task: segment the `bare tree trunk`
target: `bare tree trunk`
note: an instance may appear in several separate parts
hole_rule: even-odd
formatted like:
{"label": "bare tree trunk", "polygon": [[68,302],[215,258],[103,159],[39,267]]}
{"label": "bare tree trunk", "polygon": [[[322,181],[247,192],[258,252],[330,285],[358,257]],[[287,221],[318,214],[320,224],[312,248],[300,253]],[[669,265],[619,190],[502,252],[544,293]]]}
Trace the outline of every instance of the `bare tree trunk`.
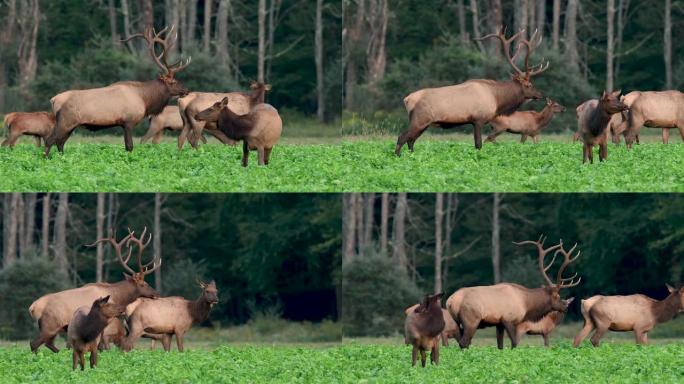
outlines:
{"label": "bare tree trunk", "polygon": [[[155,200],[154,223],[153,246],[154,260],[161,260],[162,254],[162,245],[161,241],[162,237],[161,216],[161,210],[163,202],[161,193],[155,193]],[[162,279],[161,268],[157,268],[155,271],[155,288],[158,292],[162,292]]]}
{"label": "bare tree trunk", "polygon": [[[121,10],[123,18],[123,31],[125,37],[131,36],[131,24],[128,4],[128,0],[121,0]],[[126,43],[130,51],[135,51],[132,40],[130,40]]]}
{"label": "bare tree trunk", "polygon": [[145,28],[154,28],[153,6],[152,1],[153,0],[142,0],[142,4],[143,22]]}
{"label": "bare tree trunk", "polygon": [[[488,24],[488,29],[487,33],[496,33],[502,28],[503,24],[502,5],[501,0],[491,0],[491,5],[489,9]],[[490,53],[496,53],[500,51],[500,46],[498,42],[494,40],[489,41],[488,49]],[[497,57],[501,57],[498,54]]]}
{"label": "bare tree trunk", "polygon": [[273,51],[274,47],[274,43],[275,29],[276,31],[278,17],[281,5],[282,5],[282,0],[270,0],[269,4],[268,17],[268,36],[266,46],[267,46],[266,63],[266,72],[265,77],[267,82],[270,82],[272,69],[272,65],[274,56]]}
{"label": "bare tree trunk", "polygon": [[367,84],[374,90],[377,86],[378,82],[384,78],[386,66],[386,35],[389,15],[388,4],[388,0],[372,0],[369,2],[368,17],[369,21],[368,23],[370,40],[366,51],[367,57]]}
{"label": "bare tree trunk", "polygon": [[257,74],[257,82],[264,82],[265,80],[264,72],[265,56],[265,34],[266,12],[266,0],[258,0],[258,51]]}
{"label": "bare tree trunk", "polygon": [[204,12],[203,35],[202,37],[203,41],[203,50],[208,53],[210,52],[211,32],[212,3],[212,0],[205,0],[204,5]]}
{"label": "bare tree trunk", "polygon": [[407,212],[407,194],[404,192],[399,192],[397,196],[393,224],[393,258],[405,271],[408,266],[408,263],[405,245],[405,223]]}
{"label": "bare tree trunk", "polygon": [[615,4],[615,0],[607,0],[607,42],[606,65],[606,91],[612,92],[614,85],[614,79],[613,75],[614,65],[614,26]]}
{"label": "bare tree trunk", "polygon": [[110,32],[111,36],[112,44],[118,46],[120,42],[119,41],[120,39],[118,35],[117,28],[117,20],[115,0],[108,0],[108,10],[110,26]]}
{"label": "bare tree trunk", "polygon": [[546,26],[546,0],[537,0],[537,9],[536,13],[537,17],[536,27],[538,30],[541,38],[543,39]]}
{"label": "bare tree trunk", "polygon": [[389,197],[389,193],[383,191],[382,195],[381,206],[381,223],[380,246],[380,251],[382,255],[387,255],[388,235]]}
{"label": "bare tree trunk", "polygon": [[196,27],[197,13],[197,0],[188,0],[187,25],[187,29],[186,33],[187,37],[187,47],[191,47],[194,46],[195,40]]}
{"label": "bare tree trunk", "polygon": [[[536,24],[536,1],[534,0],[527,0],[528,4],[528,26],[529,34],[531,35],[538,28]],[[541,0],[539,1],[543,1],[545,0]]]}
{"label": "bare tree trunk", "polygon": [[8,62],[10,54],[8,48],[13,40],[16,23],[16,0],[10,0],[6,1],[7,11],[6,21],[1,31],[0,29],[0,111],[5,111],[5,94],[7,87],[7,74],[6,63]]}
{"label": "bare tree trunk", "polygon": [[356,223],[357,232],[357,236],[358,254],[362,255],[366,251],[366,246],[364,232],[364,201],[365,201],[363,193],[358,193],[355,202],[354,208],[356,212],[357,224]]}
{"label": "bare tree trunk", "polygon": [[222,63],[229,69],[231,68],[231,63],[229,37],[229,19],[228,21],[229,15],[230,0],[220,0],[218,9],[215,34],[216,44],[216,51],[220,61]]}
{"label": "bare tree trunk", "polygon": [[34,240],[35,236],[35,211],[37,199],[37,193],[25,193],[26,198],[25,207],[25,227],[26,225],[25,234],[25,252],[31,256],[35,256],[35,244]]}
{"label": "bare tree trunk", "polygon": [[42,240],[41,238],[42,251],[41,255],[44,260],[47,260],[49,256],[49,251],[50,233],[49,228],[51,209],[51,193],[47,192],[43,197],[42,206]]}
{"label": "bare tree trunk", "polygon": [[357,48],[360,42],[364,24],[365,8],[365,0],[358,0],[354,22],[347,26],[347,31],[344,39],[345,47],[345,63],[346,67],[345,84],[345,108],[352,109],[354,102],[354,94],[358,76]]}
{"label": "bare tree trunk", "polygon": [[178,5],[179,24],[178,29],[178,33],[180,38],[178,39],[180,48],[179,49],[180,52],[185,52],[188,48],[188,42],[189,38],[187,34],[188,30],[187,26],[188,24],[188,17],[187,0],[179,0]]}
{"label": "bare tree trunk", "polygon": [[560,24],[561,0],[553,0],[553,9],[552,34],[552,38],[553,50],[559,50]]}
{"label": "bare tree trunk", "polygon": [[528,25],[529,21],[528,14],[529,7],[528,4],[528,0],[516,0],[519,5],[519,13],[516,30],[524,30],[519,39],[526,39],[528,35],[528,31],[529,27]]}
{"label": "bare tree trunk", "polygon": [[58,203],[58,207],[56,212],[54,230],[54,243],[55,257],[58,272],[63,274],[64,277],[68,276],[68,270],[69,266],[66,251],[66,231],[68,212],[68,193],[59,193]]}
{"label": "bare tree trunk", "polygon": [[501,282],[500,259],[500,226],[499,215],[501,198],[499,193],[494,193],[493,198],[492,221],[492,261],[494,280],[495,284]]}
{"label": "bare tree trunk", "polygon": [[343,199],[343,262],[348,263],[354,260],[355,256],[356,220],[356,213],[355,209],[356,201],[356,193],[346,193],[342,195]]}
{"label": "bare tree trunk", "polygon": [[447,203],[445,223],[444,250],[444,254],[446,255],[446,259],[444,260],[442,268],[443,272],[442,277],[443,281],[448,281],[448,262],[451,255],[452,244],[453,220],[455,220],[455,216],[458,205],[458,201],[456,195],[453,193],[447,193]]}
{"label": "bare tree trunk", "polygon": [[627,10],[629,6],[629,0],[618,0],[617,17],[617,26],[615,46],[616,58],[615,56],[614,75],[615,81],[619,82],[620,71],[621,63],[621,55],[622,49],[623,37],[627,14]]}
{"label": "bare tree trunk", "polygon": [[[96,227],[96,238],[100,239],[104,237],[104,222],[106,217],[105,212],[105,193],[97,193]],[[103,271],[104,249],[104,244],[100,242],[97,244],[96,255],[96,282],[103,282]]]}
{"label": "bare tree trunk", "polygon": [[457,11],[459,23],[459,35],[462,45],[465,46],[469,45],[470,41],[469,32],[468,34],[466,19],[466,13],[464,4],[464,0],[457,0]]}
{"label": "bare tree trunk", "polygon": [[25,0],[27,1],[21,2],[22,6],[19,19],[17,23],[19,27],[19,34],[20,38],[17,50],[19,73],[19,87],[22,94],[26,93],[29,82],[35,78],[38,63],[36,47],[39,28],[41,17],[39,4],[39,0]]}
{"label": "bare tree trunk", "polygon": [[[316,76],[317,83],[316,87],[317,99],[317,116],[320,121],[324,121],[325,117],[325,102],[324,79],[323,56],[323,23],[322,18],[323,0],[317,0],[316,5],[315,37],[315,54]],[[271,11],[269,19],[272,20],[273,16]],[[271,49],[272,41],[269,45],[269,49]],[[272,32],[271,30],[269,35],[272,36]]]}
{"label": "bare tree trunk", "polygon": [[20,197],[20,193],[13,193],[9,194],[5,194],[4,201],[4,233],[5,237],[4,239],[3,268],[6,268],[12,265],[17,259],[17,211],[18,201]]}
{"label": "bare tree trunk", "polygon": [[25,230],[25,206],[23,196],[22,194],[17,194],[17,202],[15,214],[17,225],[16,224],[17,234],[18,254],[20,258],[26,257],[26,253]]}
{"label": "bare tree trunk", "polygon": [[577,40],[576,25],[578,6],[578,0],[568,0],[568,3],[566,13],[565,42],[565,50],[568,62],[572,68],[579,69],[579,65],[577,49]]}
{"label": "bare tree trunk", "polygon": [[375,193],[367,193],[365,198],[364,229],[364,243],[368,248],[372,243],[372,235],[374,223],[374,211]]}
{"label": "bare tree trunk", "polygon": [[434,269],[434,276],[435,280],[434,285],[434,293],[438,293],[442,292],[442,264],[444,247],[443,246],[443,239],[442,226],[444,219],[444,193],[436,193],[435,208],[435,246]]}
{"label": "bare tree trunk", "polygon": [[665,3],[664,38],[664,57],[666,78],[665,85],[666,89],[672,89],[673,85],[672,55],[672,31],[671,8],[672,7],[671,0],[666,0]]}
{"label": "bare tree trunk", "polygon": [[485,52],[483,44],[480,40],[481,36],[479,25],[479,16],[477,0],[470,0],[470,7],[472,15],[473,31],[473,36],[480,51]]}
{"label": "bare tree trunk", "polygon": [[[115,193],[108,193],[107,202],[106,227],[107,230],[112,230],[114,229],[116,213],[117,213],[118,207]],[[108,280],[108,274],[109,268],[107,267],[107,263],[104,263],[103,280],[106,281]],[[110,260],[111,247],[106,247],[104,254],[104,260]]]}

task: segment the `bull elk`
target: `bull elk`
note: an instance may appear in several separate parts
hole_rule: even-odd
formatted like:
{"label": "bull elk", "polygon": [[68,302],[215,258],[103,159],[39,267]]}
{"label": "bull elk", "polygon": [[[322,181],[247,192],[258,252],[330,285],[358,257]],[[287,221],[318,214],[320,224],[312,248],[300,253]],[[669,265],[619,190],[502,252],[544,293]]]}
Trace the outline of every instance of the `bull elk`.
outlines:
{"label": "bull elk", "polygon": [[430,360],[437,365],[439,364],[439,339],[445,327],[444,319],[441,306],[441,300],[444,294],[440,293],[433,295],[426,295],[421,303],[413,311],[408,311],[405,323],[405,342],[413,346],[412,351],[412,366],[416,366],[417,354],[420,351],[422,368],[426,366],[426,351],[431,350]]}
{"label": "bull elk", "polygon": [[[504,27],[496,34],[490,34],[480,39],[498,38],[502,44],[504,55],[515,73],[510,81],[499,81],[480,79],[469,80],[461,84],[437,88],[428,88],[415,91],[404,98],[404,105],[409,115],[410,127],[399,135],[394,153],[399,157],[404,144],[408,144],[409,151],[413,151],[415,142],[430,125],[448,128],[470,124],[474,125],[475,148],[480,149],[482,145],[481,128],[497,116],[510,114],[516,110],[528,99],[540,99],[543,95],[532,85],[531,78],[548,69],[548,62],[530,68],[529,61],[530,56],[541,41],[541,37],[536,30],[530,40],[521,39],[515,54],[512,58],[510,52],[510,44],[520,37],[524,30],[520,31],[506,40]],[[520,70],[515,61],[523,45],[526,47],[525,70]]]}
{"label": "bull elk", "polygon": [[555,114],[565,112],[565,107],[547,97],[545,107],[541,112],[533,111],[517,111],[509,115],[501,115],[494,118],[490,123],[493,129],[493,133],[488,136],[486,141],[491,142],[495,142],[497,137],[504,132],[519,134],[521,135],[521,143],[525,142],[528,136],[532,138],[535,144],[538,143],[538,138],[542,130],[548,126]]}
{"label": "bull elk", "polygon": [[[539,270],[546,283],[543,287],[533,289],[511,283],[500,283],[495,285],[461,288],[451,295],[447,301],[447,307],[452,316],[463,328],[463,333],[459,341],[460,348],[467,348],[471,343],[472,338],[478,328],[496,326],[497,342],[498,349],[503,349],[503,332],[505,328],[513,348],[517,346],[519,339],[516,329],[519,324],[528,321],[538,321],[552,311],[567,312],[567,304],[560,296],[560,289],[573,287],[580,283],[581,277],[575,281],[577,273],[570,277],[564,279],[563,274],[566,268],[579,257],[580,251],[572,258],[577,243],[568,251],[564,250],[562,239],[559,244],[543,249],[545,239],[543,235],[536,241],[525,241],[513,244],[520,245],[530,244],[536,246],[538,250],[538,264]],[[558,271],[555,283],[551,281],[547,273],[560,253],[563,257],[563,262]],[[553,258],[549,264],[545,265],[545,256],[555,250]]]}
{"label": "bull elk", "polygon": [[587,104],[582,112],[581,120],[578,122],[583,143],[583,163],[588,162],[593,163],[593,149],[594,145],[599,145],[599,157],[600,161],[606,160],[608,155],[607,146],[608,134],[609,132],[608,127],[613,115],[622,113],[628,108],[619,98],[621,91],[612,92],[604,91],[601,97],[593,108],[593,103]]}
{"label": "bull elk", "polygon": [[[29,343],[32,351],[36,353],[39,347],[44,344],[55,353],[60,350],[53,344],[58,333],[65,331],[74,312],[80,307],[91,304],[98,298],[109,296],[112,303],[126,306],[140,297],[155,298],[159,297],[159,293],[147,284],[143,278],[152,273],[161,266],[161,259],[155,259],[144,265],[142,261],[142,254],[145,247],[151,240],[151,234],[145,243],[146,228],[138,239],[129,228],[129,234],[117,243],[115,235],[111,230],[108,238],[99,239],[89,247],[101,242],[109,242],[112,246],[119,262],[126,272],[124,272],[125,279],[116,283],[92,283],[76,288],[45,295],[33,302],[29,308],[30,315],[37,321],[40,331],[39,335]],[[128,265],[134,246],[138,247],[138,271],[134,271]],[[124,244],[128,247],[128,255],[124,258],[121,253],[121,249]]]}
{"label": "bull elk", "polygon": [[178,350],[183,352],[183,336],[193,325],[205,321],[214,305],[218,303],[217,287],[213,280],[209,283],[198,282],[203,291],[200,297],[194,301],[187,300],[181,297],[167,297],[154,300],[141,299],[138,305],[134,307],[128,319],[129,327],[129,334],[122,344],[125,351],[130,351],[141,336],[157,339],[161,338],[165,351],[170,351],[170,336],[175,334]]}
{"label": "bull elk", "polygon": [[[183,128],[183,120],[180,114],[179,107],[174,105],[167,105],[160,114],[150,117],[150,122],[148,130],[144,136],[140,140],[141,145],[151,139],[154,144],[158,144],[162,137],[164,131],[180,132]],[[226,137],[223,133],[215,129],[207,129],[207,132],[225,144],[234,145],[235,142]],[[206,144],[206,138],[202,136],[199,138]]]}
{"label": "bull elk", "polygon": [[684,139],[684,93],[674,90],[656,92],[656,91],[639,92],[638,95],[632,103],[629,110],[625,140],[628,148],[631,148],[633,144],[636,140],[642,126],[653,128],[664,128],[662,133],[663,143],[667,145],[669,138],[669,128],[678,128],[683,141]]}
{"label": "bull elk", "polygon": [[[126,151],[133,151],[132,131],[137,124],[147,116],[159,114],[168,103],[172,97],[186,95],[189,91],[174,76],[191,63],[191,57],[184,62],[182,60],[172,65],[168,64],[168,51],[174,43],[173,26],[164,38],[159,37],[169,28],[164,29],[157,33],[150,27],[141,34],[134,34],[123,41],[140,37],[146,40],[150,54],[156,64],[163,72],[157,79],[145,82],[135,81],[124,81],[115,83],[106,87],[82,90],[71,90],[58,94],[51,99],[53,110],[56,116],[56,128],[46,141],[45,157],[49,156],[52,145],[57,144],[58,150],[63,153],[63,146],[76,127],[83,126],[90,130],[98,130],[119,126],[123,128]],[[161,55],[156,53],[156,45],[161,46]]]}
{"label": "bull elk", "polygon": [[[550,333],[555,329],[557,325],[561,323],[565,316],[565,313],[558,311],[552,311],[546,315],[541,319],[537,321],[526,321],[518,325],[516,329],[518,340],[525,334],[532,335],[541,335],[544,341],[544,345],[547,347],[550,345],[549,338]],[[575,300],[573,297],[564,300],[565,304],[568,306]]]}
{"label": "bull elk", "polygon": [[67,339],[72,348],[72,369],[75,370],[78,362],[82,371],[84,370],[85,360],[85,353],[90,352],[90,368],[95,368],[98,357],[98,346],[103,332],[109,323],[125,312],[125,306],[108,302],[111,296],[108,296],[94,300],[91,306],[83,306],[78,308],[73,314],[68,324]]}
{"label": "bull elk", "polygon": [[10,146],[12,149],[21,135],[26,135],[35,137],[37,146],[40,147],[41,139],[45,140],[53,131],[55,124],[55,116],[50,112],[14,112],[7,114],[4,118],[4,125],[7,132],[7,138],[2,142],[1,146]]}
{"label": "bull elk", "polygon": [[608,330],[619,332],[626,332],[633,331],[637,344],[648,344],[648,333],[658,324],[666,322],[672,319],[684,310],[684,288],[676,289],[667,284],[669,295],[663,300],[659,301],[640,294],[621,296],[607,296],[597,295],[581,301],[581,311],[585,324],[573,341],[573,346],[577,348],[594,328],[597,329],[590,339],[593,346],[597,347],[601,339]]}

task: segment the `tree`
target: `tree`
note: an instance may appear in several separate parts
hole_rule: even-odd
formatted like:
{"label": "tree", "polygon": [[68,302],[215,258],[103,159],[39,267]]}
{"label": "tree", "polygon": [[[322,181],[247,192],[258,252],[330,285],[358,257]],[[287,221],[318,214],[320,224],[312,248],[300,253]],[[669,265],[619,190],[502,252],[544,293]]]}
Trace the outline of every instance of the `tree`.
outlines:
{"label": "tree", "polygon": [[397,194],[397,201],[395,206],[393,234],[393,257],[396,263],[405,271],[408,266],[408,261],[406,253],[405,234],[405,222],[408,208],[407,195],[404,191]]}
{"label": "tree", "polygon": [[[104,222],[106,217],[105,212],[105,193],[97,193],[96,225],[96,238],[100,239],[104,237]],[[96,252],[96,282],[103,282],[103,269],[104,249],[104,245],[102,242],[98,242]]]}
{"label": "tree", "polygon": [[54,246],[55,258],[57,266],[57,272],[62,274],[65,277],[69,276],[68,275],[69,266],[67,258],[67,246],[66,242],[67,234],[67,225],[69,193],[59,193],[58,198],[58,205],[55,218],[54,231]]}
{"label": "tree", "polygon": [[469,35],[467,29],[466,17],[466,13],[464,4],[464,0],[457,0],[457,14],[459,25],[459,35],[461,43],[465,46],[469,45],[470,41]]}
{"label": "tree", "polygon": [[258,0],[258,41],[257,74],[257,82],[265,82],[264,70],[265,60],[265,38],[266,8],[265,0]]}
{"label": "tree", "polygon": [[218,9],[215,34],[217,55],[219,59],[230,71],[231,65],[229,30],[228,26],[229,24],[229,14],[230,0],[220,0]]}
{"label": "tree", "polygon": [[14,35],[16,22],[16,0],[9,0],[7,3],[7,21],[1,30],[0,28],[0,110],[4,110],[5,104],[5,94],[8,83],[7,78],[7,73],[6,63],[9,61],[10,53],[8,48],[14,39]]}
{"label": "tree", "polygon": [[24,245],[22,248],[25,254],[29,255],[33,255],[35,246],[34,240],[35,234],[35,213],[37,198],[37,193],[27,193],[25,201],[25,230]]}
{"label": "tree", "polygon": [[561,1],[562,0],[553,0],[553,9],[552,32],[552,45],[553,49],[557,51],[559,49],[560,25]]}
{"label": "tree", "polygon": [[22,93],[26,93],[29,82],[35,78],[38,62],[36,47],[41,16],[39,2],[39,0],[26,0],[21,3],[22,5],[17,22],[19,28],[18,33],[20,38],[17,51],[19,71],[19,83]]}
{"label": "tree", "polygon": [[671,0],[665,0],[664,34],[664,51],[665,75],[665,88],[669,90],[673,88],[672,51],[672,27],[671,12],[672,4]]}
{"label": "tree", "polygon": [[381,219],[380,242],[380,251],[381,255],[387,255],[388,235],[388,227],[389,205],[389,193],[383,192],[381,196]]}
{"label": "tree", "polygon": [[606,61],[606,91],[612,92],[614,85],[614,79],[613,75],[614,65],[614,27],[615,5],[615,0],[607,0],[607,38]]}
{"label": "tree", "polygon": [[187,41],[187,47],[192,47],[195,42],[196,25],[197,13],[197,0],[188,0],[187,25],[186,35]]}
{"label": "tree", "polygon": [[482,43],[479,39],[481,38],[481,34],[479,26],[479,16],[478,5],[477,0],[470,0],[470,7],[472,15],[473,33],[473,37],[476,42],[480,52],[485,52],[484,47]]}
{"label": "tree", "polygon": [[323,0],[317,0],[316,5],[315,37],[315,53],[316,75],[317,84],[316,88],[317,98],[317,116],[320,121],[323,121],[325,117],[325,98],[324,79],[323,56],[324,49],[323,48],[323,23],[322,19],[323,7]]}
{"label": "tree", "polygon": [[[155,260],[161,260],[162,256],[162,245],[161,241],[162,237],[161,216],[161,211],[164,199],[161,193],[155,193],[154,200],[155,200],[154,219],[153,242],[153,254]],[[157,268],[155,271],[155,288],[158,292],[162,292],[162,277],[161,268]]]}
{"label": "tree", "polygon": [[110,33],[113,46],[114,45],[119,45],[119,41],[120,39],[117,30],[117,12],[115,2],[115,0],[108,0],[108,11],[110,26]]}
{"label": "tree", "polygon": [[203,50],[208,53],[210,52],[211,32],[212,2],[212,0],[204,0],[204,16],[203,29],[202,42]]}
{"label": "tree", "polygon": [[499,217],[501,197],[499,193],[493,193],[492,220],[491,242],[492,250],[492,262],[494,282],[497,283],[501,282],[501,270],[500,241],[500,221]]}
{"label": "tree", "polygon": [[577,14],[578,0],[568,0],[566,15],[565,38],[565,52],[567,57],[567,61],[573,69],[579,69],[579,63],[577,49],[577,37],[576,24]]}
{"label": "tree", "polygon": [[42,237],[41,241],[42,249],[41,255],[44,260],[47,260],[49,257],[49,238],[50,228],[49,224],[50,222],[51,193],[49,192],[43,196],[42,203]]}
{"label": "tree", "polygon": [[389,17],[388,0],[370,0],[368,10],[368,31],[369,39],[366,50],[367,66],[367,83],[371,88],[375,88],[378,82],[382,80],[385,74],[386,62],[386,42],[387,26]]}
{"label": "tree", "polygon": [[442,292],[442,274],[443,252],[444,249],[443,244],[443,238],[442,227],[444,219],[444,193],[435,193],[435,239],[434,282],[434,292],[438,293]]}
{"label": "tree", "polygon": [[5,194],[4,198],[3,211],[4,215],[3,222],[4,223],[3,228],[4,237],[3,242],[4,246],[3,257],[3,268],[6,268],[12,265],[17,259],[17,217],[16,213],[18,204],[18,200],[22,197],[19,193],[13,193],[9,194]]}
{"label": "tree", "polygon": [[356,220],[356,212],[355,208],[356,204],[356,193],[348,193],[342,195],[343,201],[343,261],[346,263],[350,262],[355,258]]}

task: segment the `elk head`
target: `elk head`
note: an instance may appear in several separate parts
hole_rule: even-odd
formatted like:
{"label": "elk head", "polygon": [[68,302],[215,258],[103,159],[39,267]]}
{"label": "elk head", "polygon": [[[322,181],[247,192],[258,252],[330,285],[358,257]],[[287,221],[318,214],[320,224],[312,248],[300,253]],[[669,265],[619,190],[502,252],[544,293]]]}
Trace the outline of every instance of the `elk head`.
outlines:
{"label": "elk head", "polygon": [[[145,39],[148,46],[149,52],[155,63],[163,72],[159,77],[166,87],[171,95],[181,97],[188,94],[189,90],[182,85],[182,83],[175,79],[175,74],[187,67],[191,62],[191,57],[184,61],[182,59],[172,65],[168,64],[168,52],[175,43],[178,33],[174,33],[175,25],[170,28],[166,27],[157,33],[153,28],[146,28],[143,33],[134,34],[123,40],[125,42],[138,37]],[[158,44],[161,48],[161,52],[158,56],[155,46]],[[160,37],[168,30],[164,38]]]}
{"label": "elk head", "polygon": [[[515,73],[512,73],[512,79],[521,85],[524,97],[527,99],[540,99],[543,97],[542,93],[535,88],[531,81],[532,77],[542,73],[547,70],[549,66],[549,62],[543,62],[536,66],[530,67],[529,63],[529,59],[534,50],[541,44],[542,38],[537,29],[529,40],[520,38],[515,54],[511,57],[510,50],[510,46],[512,42],[519,38],[525,29],[522,29],[507,40],[506,36],[506,28],[502,27],[498,33],[487,35],[477,40],[482,41],[489,38],[495,38],[499,39],[502,45],[503,53]],[[523,46],[525,46],[525,70],[523,71],[517,66],[515,62]]]}
{"label": "elk head", "polygon": [[[578,285],[581,281],[581,276],[575,281],[577,277],[577,273],[570,277],[564,278],[563,274],[566,268],[580,256],[580,250],[573,258],[572,255],[578,245],[576,243],[569,251],[565,251],[562,240],[556,245],[544,249],[545,236],[541,235],[537,241],[533,241],[529,240],[520,242],[513,242],[517,245],[524,245],[528,244],[535,245],[538,250],[538,266],[541,274],[547,285],[542,288],[548,293],[550,300],[552,310],[556,310],[565,313],[571,300],[569,301],[560,299],[560,290],[564,288],[569,288]],[[550,278],[547,273],[560,253],[563,257],[563,262],[558,270],[555,283]],[[545,266],[545,256],[552,251],[555,251],[552,260]]]}
{"label": "elk head", "polygon": [[212,307],[218,303],[218,294],[217,296],[218,291],[214,280],[213,280],[207,284],[198,279],[197,281],[200,287],[203,291],[202,294],[202,298]]}
{"label": "elk head", "polygon": [[423,313],[428,312],[430,308],[437,307],[441,308],[441,300],[445,293],[439,293],[437,294],[424,296],[424,297],[419,306],[415,309],[414,313]]}
{"label": "elk head", "polygon": [[125,306],[109,302],[110,296],[106,296],[98,299],[94,301],[91,309],[101,313],[104,317],[109,318],[117,317],[123,315],[125,311]]}
{"label": "elk head", "polygon": [[[142,255],[146,246],[152,241],[152,234],[144,241],[147,231],[145,227],[140,238],[135,237],[134,232],[128,229],[128,235],[121,240],[117,242],[115,233],[110,229],[109,237],[100,239],[87,246],[94,246],[101,242],[109,242],[113,247],[119,262],[126,272],[124,272],[125,279],[135,287],[135,291],[139,297],[157,298],[161,295],[144,281],[145,276],[152,273],[161,266],[162,260],[155,258],[150,262],[146,264],[142,264]],[[132,255],[133,245],[137,246],[138,250],[137,260],[138,262],[138,271],[135,271],[127,265]],[[121,253],[121,249],[124,244],[128,247],[127,257],[123,258]]]}
{"label": "elk head", "polygon": [[546,103],[547,107],[550,107],[553,113],[560,113],[565,112],[566,108],[562,105],[550,99],[551,98],[546,98]]}
{"label": "elk head", "polygon": [[610,92],[604,90],[602,96],[599,100],[599,109],[603,110],[611,115],[625,111],[629,108],[623,102],[620,97],[621,90]]}
{"label": "elk head", "polygon": [[677,304],[677,312],[679,313],[684,312],[684,287],[675,288],[668,284],[666,284],[666,286],[670,294],[668,298],[669,298],[673,296],[677,297],[676,306]]}
{"label": "elk head", "polygon": [[227,108],[229,101],[229,97],[225,97],[220,101],[215,103],[207,109],[201,111],[195,115],[195,120],[199,121],[203,121],[214,122],[219,120],[220,113],[223,108]]}

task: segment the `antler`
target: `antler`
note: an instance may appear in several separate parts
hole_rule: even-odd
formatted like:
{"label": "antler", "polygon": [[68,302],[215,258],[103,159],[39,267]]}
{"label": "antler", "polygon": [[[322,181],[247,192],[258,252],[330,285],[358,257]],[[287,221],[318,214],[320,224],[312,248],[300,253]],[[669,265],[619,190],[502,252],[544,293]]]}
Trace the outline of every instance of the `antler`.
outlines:
{"label": "antler", "polygon": [[[155,62],[164,72],[164,76],[173,77],[177,73],[189,65],[191,61],[191,56],[184,63],[182,59],[172,65],[168,65],[168,51],[174,45],[177,38],[177,32],[174,33],[175,26],[172,25],[169,30],[168,26],[157,32],[152,28],[146,28],[143,33],[134,34],[121,41],[126,42],[134,38],[139,37],[144,38],[147,42],[149,51]],[[155,44],[159,44],[162,48],[162,51],[160,55],[156,55]],[[168,32],[164,38],[159,37],[168,30]]]}
{"label": "antler", "polygon": [[150,233],[146,241],[145,238],[147,232],[147,228],[145,226],[144,229],[140,237],[141,238],[136,238],[133,231],[128,228],[129,234],[129,238],[127,242],[127,246],[129,247],[129,253],[132,248],[130,243],[134,243],[138,248],[138,256],[137,256],[139,272],[144,276],[149,274],[153,272],[161,266],[161,258],[157,259],[155,258],[150,262],[146,264],[142,265],[142,256],[145,249],[148,246],[152,239],[152,234]]}
{"label": "antler", "polygon": [[[533,76],[535,76],[547,70],[549,66],[549,61],[543,62],[538,65],[533,67],[529,67],[529,59],[532,53],[542,42],[542,36],[537,29],[535,31],[530,39],[520,39],[520,41],[513,57],[510,54],[510,44],[522,34],[526,30],[522,29],[507,40],[505,36],[506,28],[502,27],[498,33],[488,35],[476,40],[481,41],[488,38],[495,37],[501,41],[505,56],[509,63],[518,74],[528,79]],[[523,45],[526,47],[525,64],[525,71],[522,71],[514,64],[520,52]]]}
{"label": "antler", "polygon": [[513,242],[513,244],[521,246],[522,245],[530,244],[536,246],[538,250],[538,264],[540,272],[542,276],[549,286],[553,286],[553,283],[547,274],[548,269],[552,266],[555,260],[558,251],[556,251],[551,261],[548,265],[544,266],[544,259],[548,253],[562,247],[562,241],[558,244],[545,249],[543,248],[546,237],[542,234],[538,240],[536,241],[529,240],[520,242]]}
{"label": "antler", "polygon": [[491,37],[497,38],[501,41],[504,54],[509,63],[512,67],[520,76],[524,76],[526,73],[520,70],[515,63],[515,58],[517,58],[517,51],[515,56],[511,58],[510,51],[510,47],[511,43],[519,37],[525,30],[523,28],[507,40],[505,36],[506,32],[506,27],[502,27],[497,34],[490,34],[478,39],[474,39],[477,41],[482,41]]}
{"label": "antler", "polygon": [[[577,285],[582,281],[580,276],[576,282],[574,280],[578,274],[576,273],[572,276],[568,278],[563,278],[562,275],[568,265],[575,261],[580,255],[582,251],[578,251],[575,257],[570,257],[577,247],[577,243],[567,252],[564,250],[562,240],[560,242],[560,248],[554,254],[554,259],[557,253],[562,253],[564,260],[561,266],[558,271],[556,279],[557,283],[555,284],[560,288],[568,288],[573,287]],[[565,283],[569,281],[568,285]]]}
{"label": "antler", "polygon": [[105,242],[106,241],[110,243],[114,249],[118,259],[121,265],[125,270],[131,274],[136,274],[127,264],[130,259],[132,250],[129,246],[128,250],[128,254],[124,261],[121,255],[121,248],[123,244],[128,242],[134,233],[129,231],[129,235],[125,237],[119,242],[116,241],[116,234],[111,228],[109,231],[109,237],[96,240],[94,243],[86,245],[90,247],[94,246],[101,242]]}

